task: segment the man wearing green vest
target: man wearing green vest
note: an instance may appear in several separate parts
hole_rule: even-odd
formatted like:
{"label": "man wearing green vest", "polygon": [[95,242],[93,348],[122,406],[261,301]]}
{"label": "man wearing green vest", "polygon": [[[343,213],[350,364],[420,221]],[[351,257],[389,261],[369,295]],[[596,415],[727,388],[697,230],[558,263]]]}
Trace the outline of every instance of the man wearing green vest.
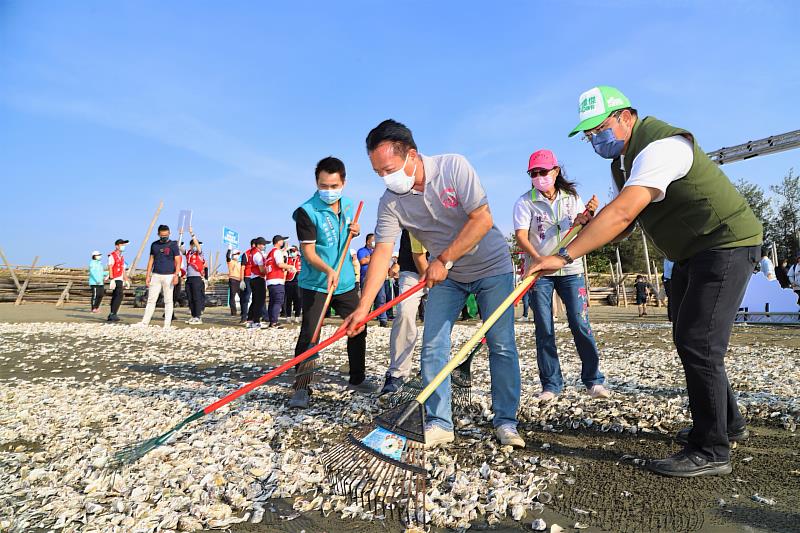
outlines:
{"label": "man wearing green vest", "polygon": [[580,123],[569,135],[581,132],[600,157],[611,160],[611,171],[618,196],[592,219],[574,241],[556,255],[541,258],[529,271],[554,271],[607,243],[626,237],[637,221],[656,246],[675,262],[672,273],[671,302],[673,317],[673,338],[685,372],[693,427],[679,431],[675,439],[685,447],[680,453],[666,459],[649,461],[649,469],[667,476],[689,477],[731,473],[730,442],[742,441],[749,435],[727,377],[724,362],[734,318],[758,258],[762,237],[762,227],[744,199],[717,165],[707,157],[691,133],[651,117],[640,118],[628,99],[618,89],[599,85],[582,94],[579,100]]}
{"label": "man wearing green vest", "polygon": [[[308,349],[328,293],[334,289],[331,305],[341,317],[345,317],[353,312],[359,303],[359,296],[355,286],[355,276],[353,268],[342,268],[337,280],[336,268],[341,254],[350,254],[344,247],[349,233],[359,235],[359,225],[353,222],[355,207],[352,200],[341,195],[346,179],[345,167],[342,161],[334,157],[326,157],[318,162],[315,171],[317,191],[293,213],[298,238],[301,244],[302,262],[298,280],[302,301],[302,323],[294,354],[299,355]],[[366,329],[361,334],[347,339],[347,349],[349,364],[349,389],[359,392],[374,392],[374,385],[365,376]],[[294,386],[295,391],[288,406],[295,408],[308,408],[310,396],[310,385],[315,365],[313,358],[299,365]]]}

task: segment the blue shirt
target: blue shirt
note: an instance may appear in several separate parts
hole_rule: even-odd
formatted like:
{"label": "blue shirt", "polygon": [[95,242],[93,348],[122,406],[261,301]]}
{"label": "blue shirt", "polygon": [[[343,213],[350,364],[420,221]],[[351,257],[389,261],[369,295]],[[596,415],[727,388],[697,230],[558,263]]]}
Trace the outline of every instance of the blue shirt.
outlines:
{"label": "blue shirt", "polygon": [[[357,258],[361,263],[361,260],[372,255],[373,250],[365,246],[357,250]],[[369,264],[360,264],[360,277],[362,286],[364,285]]]}
{"label": "blue shirt", "polygon": [[665,259],[663,265],[663,278],[668,280],[671,279],[671,278],[674,262],[668,259]]}
{"label": "blue shirt", "polygon": [[105,276],[104,275],[104,266],[100,259],[96,260],[90,260],[89,269],[89,285],[103,285]]}
{"label": "blue shirt", "polygon": [[180,251],[177,242],[170,240],[164,243],[159,240],[151,244],[150,254],[153,258],[153,264],[152,273],[156,274],[167,275],[176,273],[175,266],[175,257],[180,257]]}
{"label": "blue shirt", "polygon": [[[328,204],[322,201],[316,193],[292,214],[297,226],[298,237],[303,244],[314,243],[316,253],[324,263],[336,269],[341,254],[350,252],[344,248],[349,234],[349,226],[355,213],[353,202],[348,198],[342,197],[339,202],[340,213],[335,213]],[[300,288],[327,293],[327,276],[310,265],[303,256],[298,282]],[[341,294],[355,289],[355,269],[343,267],[339,277],[339,281],[335,294]]]}

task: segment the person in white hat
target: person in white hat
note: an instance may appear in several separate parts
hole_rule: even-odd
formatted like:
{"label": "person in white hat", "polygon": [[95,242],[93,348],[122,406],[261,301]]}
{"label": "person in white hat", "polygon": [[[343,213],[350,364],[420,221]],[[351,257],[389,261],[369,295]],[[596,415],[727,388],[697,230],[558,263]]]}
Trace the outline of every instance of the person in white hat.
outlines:
{"label": "person in white hat", "polygon": [[89,264],[89,284],[92,291],[91,302],[91,312],[97,314],[104,295],[104,282],[108,277],[107,272],[101,260],[102,255],[100,251],[94,250],[91,255],[91,260]]}

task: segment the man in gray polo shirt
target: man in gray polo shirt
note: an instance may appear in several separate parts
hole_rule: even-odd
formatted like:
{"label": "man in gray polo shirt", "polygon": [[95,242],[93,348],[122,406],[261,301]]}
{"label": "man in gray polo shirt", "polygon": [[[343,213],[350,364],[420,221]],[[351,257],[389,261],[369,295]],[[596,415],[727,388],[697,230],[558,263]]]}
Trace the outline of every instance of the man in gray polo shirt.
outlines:
{"label": "man in gray polo shirt", "polygon": [[[452,329],[470,293],[475,293],[482,316],[489,316],[514,289],[513,267],[508,246],[500,230],[494,225],[487,198],[477,175],[467,160],[459,155],[422,156],[418,151],[411,132],[406,126],[393,120],[386,120],[371,131],[366,140],[368,154],[374,170],[384,181],[387,188],[379,203],[375,236],[376,243],[357,310],[347,318],[348,334],[353,335],[359,332],[354,326],[363,320],[382,285],[384,276],[371,274],[388,270],[395,242],[405,228],[432,254],[429,266],[423,276],[430,288],[426,308],[421,359],[422,380],[428,384],[450,359]],[[520,369],[514,334],[513,309],[509,308],[486,334],[492,382],[493,425],[501,443],[524,448],[524,442],[516,431],[520,391]],[[425,432],[426,448],[454,441],[449,376],[426,402],[427,421]]]}

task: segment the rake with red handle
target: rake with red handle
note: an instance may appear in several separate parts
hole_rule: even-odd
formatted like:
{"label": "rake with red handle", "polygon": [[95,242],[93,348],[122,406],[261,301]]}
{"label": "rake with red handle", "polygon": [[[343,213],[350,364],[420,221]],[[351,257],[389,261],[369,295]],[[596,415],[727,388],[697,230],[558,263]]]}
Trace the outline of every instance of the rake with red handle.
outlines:
{"label": "rake with red handle", "polygon": [[[155,448],[164,444],[170,440],[174,434],[190,423],[210,414],[225,405],[266,383],[333,344],[347,335],[347,329],[340,327],[334,334],[303,353],[285,362],[273,370],[189,416],[161,435],[139,442],[116,452],[112,464],[116,466],[133,463]],[[373,311],[360,323],[355,327],[361,327],[384,312],[393,307],[426,286],[423,280],[405,292]]]}

